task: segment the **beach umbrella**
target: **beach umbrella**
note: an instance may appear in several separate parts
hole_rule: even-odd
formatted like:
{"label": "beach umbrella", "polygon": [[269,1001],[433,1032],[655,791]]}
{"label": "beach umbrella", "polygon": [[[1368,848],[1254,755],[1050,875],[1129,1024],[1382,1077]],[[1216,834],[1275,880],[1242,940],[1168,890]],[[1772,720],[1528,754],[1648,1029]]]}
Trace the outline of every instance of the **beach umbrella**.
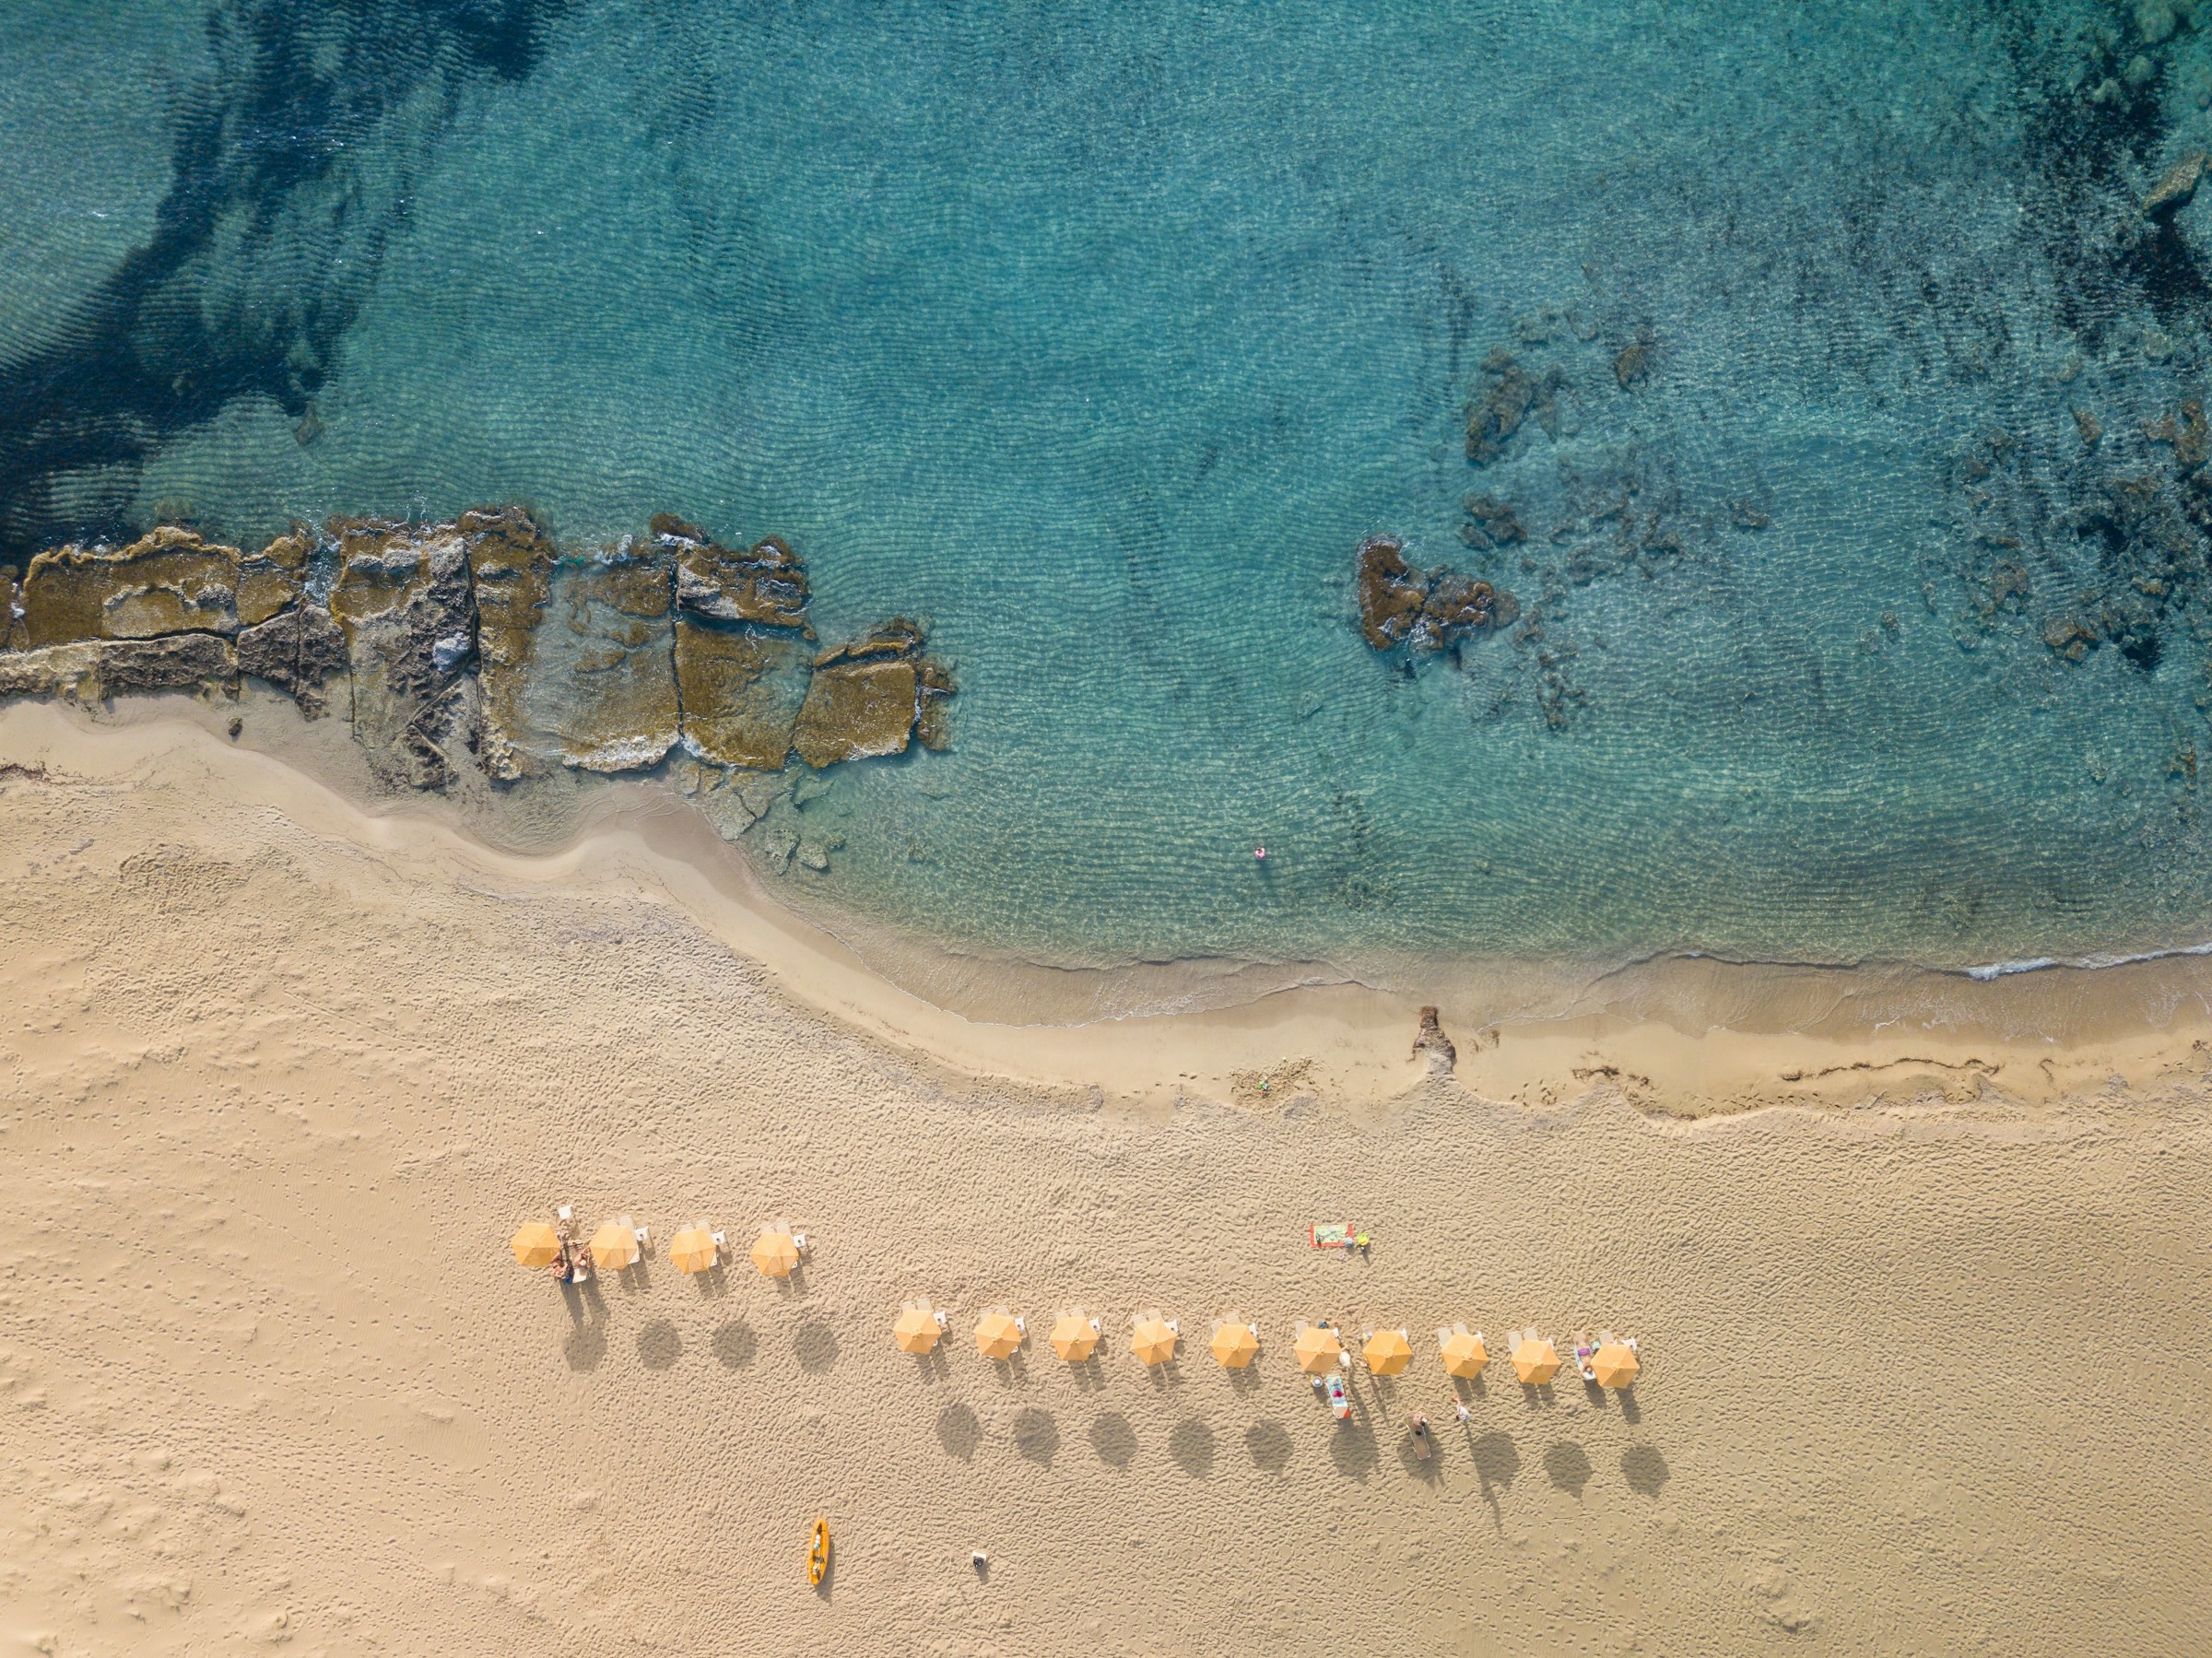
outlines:
{"label": "beach umbrella", "polygon": [[1214,1334],[1210,1345],[1212,1355],[1223,1368],[1241,1370],[1248,1367],[1255,1357],[1259,1345],[1255,1331],[1250,1324],[1237,1322],[1223,1323]]}
{"label": "beach umbrella", "polygon": [[1298,1333],[1293,1345],[1293,1352],[1301,1370],[1311,1374],[1321,1374],[1335,1367],[1342,1351],[1341,1344],[1334,1329],[1317,1325],[1310,1325]]}
{"label": "beach umbrella", "polygon": [[780,1278],[788,1276],[798,1264],[798,1252],[793,1235],[788,1230],[763,1230],[751,1248],[751,1259],[758,1271],[764,1276]]}
{"label": "beach umbrella", "polygon": [[910,1354],[925,1355],[932,1351],[939,1339],[941,1331],[934,1314],[921,1308],[911,1307],[902,1311],[894,1324],[894,1340],[900,1349]]}
{"label": "beach umbrella", "polygon": [[1147,1366],[1164,1364],[1174,1358],[1177,1338],[1176,1332],[1162,1319],[1155,1315],[1139,1320],[1135,1327],[1132,1343],[1132,1351]]}
{"label": "beach umbrella", "polygon": [[1615,1341],[1602,1345],[1593,1358],[1593,1369],[1599,1386],[1618,1390],[1627,1388],[1634,1382],[1641,1370],[1637,1355],[1626,1343]]}
{"label": "beach umbrella", "polygon": [[551,1264],[562,1255],[562,1241],[559,1232],[549,1223],[533,1222],[522,1226],[513,1236],[511,1245],[518,1264],[530,1268],[542,1268]]}
{"label": "beach umbrella", "polygon": [[1552,1343],[1547,1339],[1532,1335],[1515,1345],[1512,1352],[1512,1360],[1520,1381],[1526,1385],[1540,1385],[1550,1381],[1559,1368],[1560,1359]]}
{"label": "beach umbrella", "polygon": [[1051,1335],[1051,1344],[1062,1358],[1070,1363],[1083,1362],[1090,1358],[1100,1339],[1099,1332],[1093,1327],[1091,1321],[1077,1313],[1070,1313],[1061,1317],[1055,1323]]}
{"label": "beach umbrella", "polygon": [[589,1247],[594,1263],[603,1271],[622,1271],[639,1259],[640,1250],[633,1229],[612,1220],[599,1227],[590,1239]]}
{"label": "beach umbrella", "polygon": [[1388,1376],[1399,1374],[1406,1369],[1413,1352],[1403,1330],[1384,1330],[1369,1335],[1364,1344],[1363,1356],[1371,1371],[1377,1375]]}
{"label": "beach umbrella", "polygon": [[1022,1343],[1024,1332],[1016,1318],[1005,1312],[991,1312],[983,1315],[976,1326],[975,1336],[978,1348],[983,1357],[993,1359],[1004,1359],[1011,1358]]}
{"label": "beach umbrella", "polygon": [[1487,1349],[1478,1338],[1464,1330],[1449,1332],[1440,1342],[1445,1370],[1450,1376],[1462,1379],[1473,1379],[1479,1376],[1488,1362]]}
{"label": "beach umbrella", "polygon": [[718,1251],[712,1233],[702,1226],[681,1229],[671,1239],[669,1258],[678,1270],[687,1274],[704,1273],[715,1265]]}

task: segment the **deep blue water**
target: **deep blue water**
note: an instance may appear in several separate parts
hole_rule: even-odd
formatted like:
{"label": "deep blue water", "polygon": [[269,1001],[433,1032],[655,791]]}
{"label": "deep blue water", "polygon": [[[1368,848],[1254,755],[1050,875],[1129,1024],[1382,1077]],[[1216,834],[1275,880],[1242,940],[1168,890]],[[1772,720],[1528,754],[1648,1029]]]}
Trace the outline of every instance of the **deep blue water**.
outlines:
{"label": "deep blue water", "polygon": [[[2212,586],[2193,447],[2147,436],[2205,382],[2212,190],[2164,218],[2137,206],[2167,164],[2211,142],[2212,39],[2161,5],[1831,4],[742,5],[731,0],[156,0],[125,9],[16,0],[0,17],[0,557],[181,510],[242,539],[338,511],[444,514],[478,501],[527,499],[578,547],[676,511],[728,538],[783,534],[810,563],[825,638],[900,611],[925,616],[960,678],[952,753],[841,769],[820,794],[772,819],[832,850],[827,874],[792,866],[791,887],[947,940],[1063,960],[1437,952],[1603,958],[1688,948],[1768,958],[1959,962],[2190,941],[2212,932],[2204,790]],[[1352,551],[1376,529],[1514,593],[1517,626],[1418,662],[1373,653],[1357,633]],[[1488,466],[1467,460],[1465,410],[1497,350],[1556,386],[1556,430],[1529,422]],[[1483,551],[1458,535],[1470,494],[1510,501],[1529,539]],[[1649,372],[1624,387],[1616,358],[1642,342]]]}

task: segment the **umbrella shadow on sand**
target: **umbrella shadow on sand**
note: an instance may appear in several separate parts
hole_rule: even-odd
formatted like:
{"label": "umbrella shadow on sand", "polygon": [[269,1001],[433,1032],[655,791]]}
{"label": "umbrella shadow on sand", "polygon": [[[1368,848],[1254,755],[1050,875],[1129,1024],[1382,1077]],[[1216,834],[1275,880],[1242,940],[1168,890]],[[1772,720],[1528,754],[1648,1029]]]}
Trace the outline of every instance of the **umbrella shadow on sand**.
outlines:
{"label": "umbrella shadow on sand", "polygon": [[936,1438],[947,1454],[963,1463],[972,1461],[983,1437],[982,1425],[974,1411],[965,1404],[957,1402],[948,1405],[939,1414],[935,1425]]}
{"label": "umbrella shadow on sand", "polygon": [[1520,1468],[1519,1453],[1512,1439],[1504,1433],[1494,1431],[1471,1439],[1470,1449],[1481,1494],[1492,1511],[1494,1523],[1501,1530],[1502,1521],[1497,1494],[1499,1490],[1510,1487]]}
{"label": "umbrella shadow on sand", "polygon": [[564,1284],[561,1288],[573,1325],[563,1344],[563,1356],[571,1370],[581,1371],[594,1370],[604,1359],[607,1348],[606,1306],[594,1278],[581,1284]]}

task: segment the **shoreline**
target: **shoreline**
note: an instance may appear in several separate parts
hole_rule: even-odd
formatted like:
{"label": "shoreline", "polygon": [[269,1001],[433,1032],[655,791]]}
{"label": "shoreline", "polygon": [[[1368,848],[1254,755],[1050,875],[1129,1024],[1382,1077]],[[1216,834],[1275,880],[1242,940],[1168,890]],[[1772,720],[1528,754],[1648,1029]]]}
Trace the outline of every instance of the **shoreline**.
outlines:
{"label": "shoreline", "polygon": [[1955,1103],[1991,1096],[2028,1105],[2203,1069],[2212,1040],[2212,958],[2194,948],[2139,956],[2100,967],[2057,964],[1983,977],[1908,968],[1818,969],[1670,955],[1594,974],[1510,962],[1441,964],[1422,985],[1369,983],[1328,965],[1188,961],[1124,970],[1059,969],[963,955],[799,913],[771,892],[744,855],[664,782],[611,782],[531,805],[538,844],[500,846],[488,834],[526,839],[535,826],[490,803],[415,797],[373,801],[340,721],[308,723],[274,695],[236,705],[253,716],[250,739],[224,739],[233,705],[151,698],[99,715],[28,700],[0,709],[0,761],[101,784],[152,776],[222,790],[401,866],[427,860],[500,883],[516,895],[551,885],[621,891],[676,912],[767,971],[788,998],[950,1073],[1140,1106],[1202,1098],[1254,1110],[1310,1098],[1361,1109],[1382,1107],[1427,1080],[1430,1065],[1413,1048],[1422,1005],[1434,1005],[1457,1050],[1456,1082],[1471,1093],[1543,1109],[1612,1091],[1643,1112],[1687,1118],[1772,1106],[1831,1106],[1940,1097]]}

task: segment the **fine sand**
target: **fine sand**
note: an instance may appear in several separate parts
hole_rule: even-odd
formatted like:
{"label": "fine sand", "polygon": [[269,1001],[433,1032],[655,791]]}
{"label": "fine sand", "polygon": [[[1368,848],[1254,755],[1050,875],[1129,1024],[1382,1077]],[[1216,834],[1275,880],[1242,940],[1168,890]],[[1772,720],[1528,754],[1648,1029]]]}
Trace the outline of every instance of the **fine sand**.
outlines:
{"label": "fine sand", "polygon": [[[2212,1461],[2212,1262],[2203,1242],[2212,1151],[2201,961],[1967,984],[1676,964],[1618,975],[1560,1019],[1487,1018],[1468,985],[1426,997],[1324,983],[1179,1015],[1061,1024],[977,1018],[1021,972],[924,1003],[766,899],[690,817],[643,791],[606,790],[558,849],[494,851],[450,807],[353,805],[328,767],[228,743],[223,711],[171,701],[99,722],[43,706],[0,709],[0,1652],[534,1653],[1524,1652],[2030,1652],[2119,1629],[2153,1650],[2194,1651],[2211,1575],[2194,1472]],[[508,1235],[564,1199],[581,1217],[724,1227],[738,1252],[726,1273],[688,1280],[665,1262],[571,1291],[513,1264]],[[1459,1318],[1489,1334],[1612,1327],[1641,1338],[1646,1373],[1630,1395],[1518,1388],[1500,1356],[1457,1425],[1432,1333]],[[1289,1361],[1295,1319],[1409,1327],[1417,1360],[1394,1382],[1357,1379],[1355,1422],[1335,1426]],[[758,1278],[741,1254],[756,1226],[783,1217],[812,1234],[814,1257],[789,1286]],[[890,1320],[917,1294],[952,1311],[952,1335],[930,1362],[894,1350]],[[1080,1301],[1110,1336],[1093,1365],[1065,1368],[1041,1338],[1052,1312]],[[1182,1323],[1182,1361],[1149,1374],[1126,1351],[1129,1316],[1154,1306]],[[1238,1309],[1266,1344],[1249,1377],[1221,1373],[1203,1351],[1210,1322]],[[1001,1304],[1029,1315],[1033,1340],[1010,1366],[976,1356],[973,1317]],[[1461,1060],[1441,1074],[1409,1052],[1418,1000],[1441,1005]],[[1343,1217],[1372,1229],[1367,1259],[1311,1252],[1307,1223]],[[806,1586],[806,1530],[818,1512],[836,1529],[830,1582]],[[1415,1458],[1403,1424],[1418,1408],[1439,1428],[1435,1460]]]}

